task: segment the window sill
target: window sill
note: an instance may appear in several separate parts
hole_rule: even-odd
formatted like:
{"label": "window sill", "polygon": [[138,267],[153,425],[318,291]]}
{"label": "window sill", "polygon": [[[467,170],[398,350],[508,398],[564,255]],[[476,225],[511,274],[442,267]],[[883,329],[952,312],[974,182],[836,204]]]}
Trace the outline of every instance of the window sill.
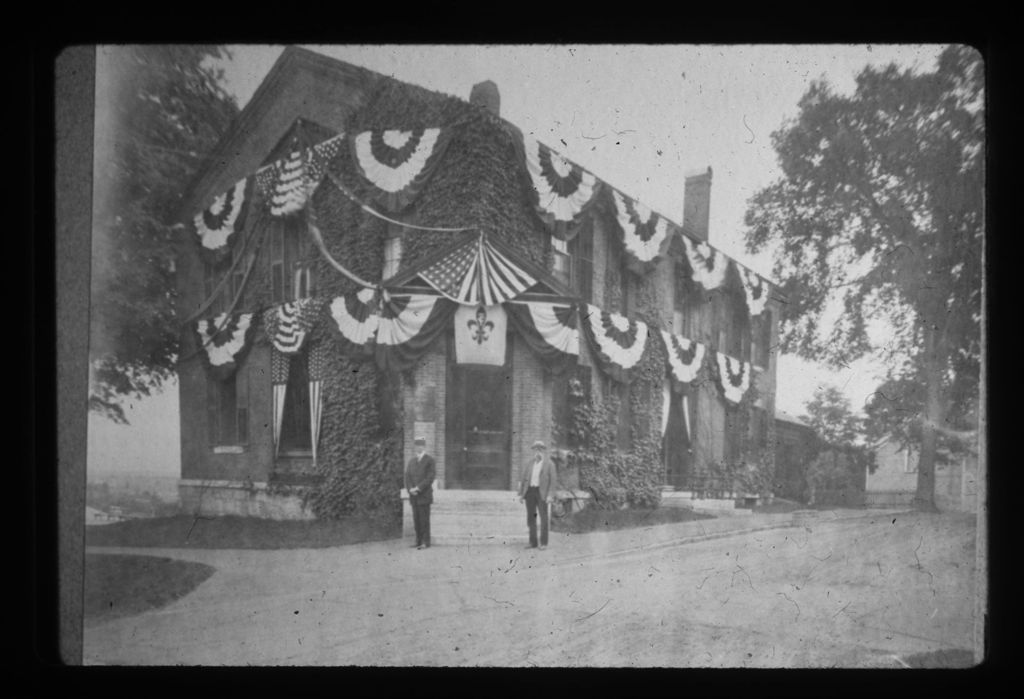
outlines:
{"label": "window sill", "polygon": [[245,452],[245,447],[238,445],[232,445],[228,446],[215,446],[212,450],[214,454],[240,454]]}
{"label": "window sill", "polygon": [[302,458],[312,458],[312,450],[285,450],[283,449],[278,452],[277,457]]}

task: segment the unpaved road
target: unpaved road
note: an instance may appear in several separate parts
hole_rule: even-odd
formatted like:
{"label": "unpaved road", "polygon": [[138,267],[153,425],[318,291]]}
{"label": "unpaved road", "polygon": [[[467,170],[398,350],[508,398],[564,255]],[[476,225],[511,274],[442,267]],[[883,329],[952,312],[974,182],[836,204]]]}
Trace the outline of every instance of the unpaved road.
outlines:
{"label": "unpaved road", "polygon": [[527,551],[519,545],[441,546],[418,552],[397,541],[322,550],[282,551],[149,551],[213,564],[219,571],[188,596],[166,608],[85,628],[86,664],[374,665],[822,667],[902,667],[898,658],[923,651],[973,647],[974,519],[962,516],[898,514],[789,527],[676,546],[602,554],[579,538],[555,535],[548,551]]}

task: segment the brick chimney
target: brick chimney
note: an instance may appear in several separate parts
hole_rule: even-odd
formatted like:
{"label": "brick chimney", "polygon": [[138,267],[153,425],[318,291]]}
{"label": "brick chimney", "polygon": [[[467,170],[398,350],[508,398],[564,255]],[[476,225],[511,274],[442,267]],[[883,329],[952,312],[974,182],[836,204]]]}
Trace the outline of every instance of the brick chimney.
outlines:
{"label": "brick chimney", "polygon": [[500,95],[497,85],[492,81],[488,80],[476,84],[472,87],[469,99],[470,103],[485,108],[496,116],[500,116]]}
{"label": "brick chimney", "polygon": [[706,242],[709,234],[710,197],[712,177],[712,169],[709,165],[705,171],[698,170],[687,174],[685,180],[683,216],[682,226],[687,233]]}

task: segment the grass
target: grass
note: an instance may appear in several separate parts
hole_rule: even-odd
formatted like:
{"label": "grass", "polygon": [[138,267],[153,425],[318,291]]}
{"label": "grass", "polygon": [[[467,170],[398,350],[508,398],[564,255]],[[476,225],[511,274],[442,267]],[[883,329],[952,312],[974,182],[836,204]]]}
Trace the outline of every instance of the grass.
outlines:
{"label": "grass", "polygon": [[107,525],[86,527],[86,545],[91,546],[194,548],[203,549],[263,549],[324,548],[401,537],[401,519],[378,516],[351,517],[338,520],[281,521],[239,516],[201,517],[179,516],[131,520]]}
{"label": "grass", "polygon": [[553,531],[579,534],[593,531],[610,530],[645,527],[654,525],[714,518],[713,515],[698,513],[685,508],[669,507],[649,509],[602,510],[589,507],[565,517],[559,518],[552,518],[551,527]]}
{"label": "grass", "polygon": [[97,623],[163,607],[191,592],[216,571],[213,567],[203,564],[150,556],[110,554],[87,554],[85,558],[84,599],[84,619],[86,623]]}

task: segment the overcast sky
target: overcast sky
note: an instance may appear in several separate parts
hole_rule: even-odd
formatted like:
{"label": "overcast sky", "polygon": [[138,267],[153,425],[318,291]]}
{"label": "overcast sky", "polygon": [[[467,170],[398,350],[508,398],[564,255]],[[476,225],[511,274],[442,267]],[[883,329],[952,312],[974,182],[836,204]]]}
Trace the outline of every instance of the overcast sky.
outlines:
{"label": "overcast sky", "polygon": [[[797,103],[812,81],[823,77],[839,92],[852,92],[856,74],[868,64],[883,65],[891,62],[925,71],[932,70],[942,45],[789,46],[541,46],[310,46],[306,48],[430,89],[467,99],[473,84],[492,79],[501,91],[501,115],[616,187],[674,221],[681,222],[685,174],[713,167],[709,241],[733,258],[771,279],[771,254],[747,255],[743,243],[743,219],[748,198],[780,175],[769,135],[797,113]],[[117,427],[102,419],[90,418],[89,468],[132,469],[144,458],[148,468],[178,474],[177,394],[176,390],[128,410],[133,428]],[[779,360],[777,408],[798,415],[816,387],[828,382],[843,388],[857,410],[878,384],[878,367],[864,360],[836,373],[785,355]],[[283,46],[232,46],[233,58],[223,64],[228,89],[243,108],[278,57]]]}

